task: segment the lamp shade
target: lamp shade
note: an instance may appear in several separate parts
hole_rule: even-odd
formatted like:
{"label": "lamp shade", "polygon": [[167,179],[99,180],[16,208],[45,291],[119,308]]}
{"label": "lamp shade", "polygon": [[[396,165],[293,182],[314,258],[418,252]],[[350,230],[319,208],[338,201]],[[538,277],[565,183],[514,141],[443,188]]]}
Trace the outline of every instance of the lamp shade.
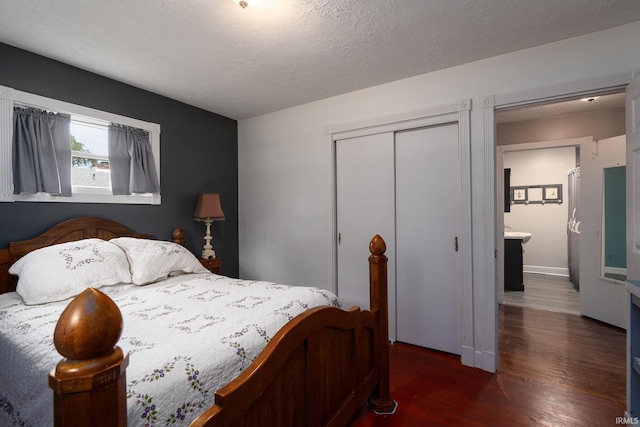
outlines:
{"label": "lamp shade", "polygon": [[225,216],[221,207],[220,198],[218,193],[200,193],[198,197],[196,208],[193,218],[196,220],[224,220]]}

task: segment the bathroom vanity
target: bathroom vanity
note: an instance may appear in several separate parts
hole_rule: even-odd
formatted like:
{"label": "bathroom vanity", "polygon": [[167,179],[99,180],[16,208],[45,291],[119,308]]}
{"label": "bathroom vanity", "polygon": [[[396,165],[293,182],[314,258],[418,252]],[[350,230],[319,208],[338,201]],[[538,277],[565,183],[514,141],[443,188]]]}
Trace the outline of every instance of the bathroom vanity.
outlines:
{"label": "bathroom vanity", "polygon": [[505,231],[504,234],[504,291],[524,291],[523,268],[523,245],[531,239],[532,234],[527,232]]}
{"label": "bathroom vanity", "polygon": [[504,242],[504,291],[524,291],[523,274],[523,244],[521,239],[505,237]]}

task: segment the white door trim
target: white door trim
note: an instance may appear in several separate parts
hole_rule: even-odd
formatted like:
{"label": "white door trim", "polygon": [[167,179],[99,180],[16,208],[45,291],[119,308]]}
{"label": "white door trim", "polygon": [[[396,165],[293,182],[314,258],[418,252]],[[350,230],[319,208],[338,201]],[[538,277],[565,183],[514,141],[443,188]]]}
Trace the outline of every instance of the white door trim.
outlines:
{"label": "white door trim", "polygon": [[[488,96],[482,99],[484,118],[485,181],[483,187],[488,200],[495,200],[496,176],[496,167],[495,163],[496,149],[495,111],[503,108],[533,104],[539,102],[546,102],[584,95],[592,95],[596,93],[606,93],[610,91],[618,91],[628,85],[638,70],[589,79],[566,82],[562,84],[538,88],[530,90]],[[498,328],[497,281],[496,277],[497,263],[497,245],[498,237],[496,227],[496,208],[495,203],[487,203],[483,206],[485,223],[481,225],[484,233],[485,250],[482,261],[484,265],[484,283],[478,285],[477,289],[485,302],[484,307],[477,307],[486,313],[484,325],[481,330],[485,337],[482,351],[482,361],[477,366],[492,372],[496,372],[498,359]]]}
{"label": "white door trim", "polygon": [[461,234],[459,245],[461,256],[461,289],[462,363],[469,366],[476,366],[475,359],[473,316],[473,302],[471,224],[471,197],[470,154],[471,150],[470,125],[471,100],[463,100],[455,104],[451,104],[383,117],[367,119],[354,122],[330,125],[326,127],[328,153],[331,169],[328,177],[330,193],[327,197],[327,216],[329,224],[327,224],[328,246],[327,268],[330,273],[329,278],[328,289],[337,290],[337,253],[336,249],[337,239],[336,196],[336,156],[335,141],[348,137],[361,136],[379,133],[403,130],[449,123],[458,123],[461,205]]}

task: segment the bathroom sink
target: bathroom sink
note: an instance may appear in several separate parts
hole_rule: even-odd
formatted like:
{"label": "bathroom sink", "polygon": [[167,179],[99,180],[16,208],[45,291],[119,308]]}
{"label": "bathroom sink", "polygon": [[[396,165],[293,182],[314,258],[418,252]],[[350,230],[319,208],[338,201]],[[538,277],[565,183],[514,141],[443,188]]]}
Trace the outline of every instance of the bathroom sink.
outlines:
{"label": "bathroom sink", "polygon": [[509,231],[505,231],[504,234],[504,238],[507,239],[518,239],[522,240],[523,244],[528,242],[531,238],[533,234],[525,232]]}

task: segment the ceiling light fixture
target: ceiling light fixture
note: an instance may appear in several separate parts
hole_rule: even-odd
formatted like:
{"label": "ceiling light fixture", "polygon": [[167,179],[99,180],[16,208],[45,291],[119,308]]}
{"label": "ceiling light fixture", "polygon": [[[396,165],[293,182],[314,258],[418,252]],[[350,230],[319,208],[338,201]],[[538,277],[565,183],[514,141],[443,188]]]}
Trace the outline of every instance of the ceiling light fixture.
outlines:
{"label": "ceiling light fixture", "polygon": [[255,6],[261,2],[261,0],[231,0],[235,3],[241,6],[243,9],[250,6]]}
{"label": "ceiling light fixture", "polygon": [[592,97],[582,98],[581,101],[589,102],[593,102],[599,99],[599,96],[594,96]]}

